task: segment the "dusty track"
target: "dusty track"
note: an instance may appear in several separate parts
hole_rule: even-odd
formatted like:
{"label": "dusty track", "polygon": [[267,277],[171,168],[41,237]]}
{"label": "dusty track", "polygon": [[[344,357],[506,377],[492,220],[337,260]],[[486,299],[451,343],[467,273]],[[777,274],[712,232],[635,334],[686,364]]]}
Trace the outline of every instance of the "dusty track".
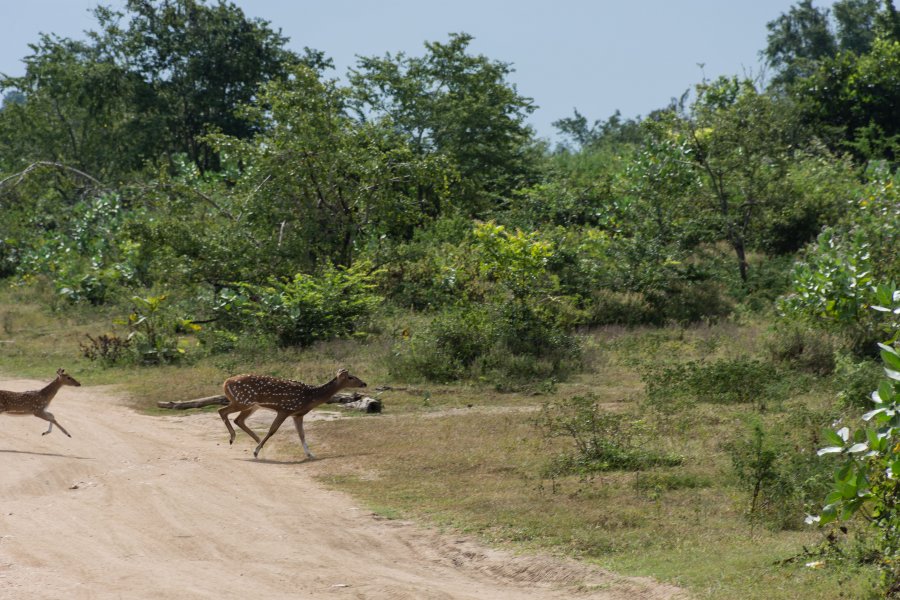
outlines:
{"label": "dusty track", "polygon": [[[576,563],[549,557],[521,557],[483,547],[472,540],[443,535],[411,523],[377,519],[346,496],[323,488],[310,476],[304,462],[279,461],[279,443],[295,443],[294,429],[284,426],[264,451],[269,460],[252,461],[252,442],[241,432],[235,447],[228,447],[226,431],[216,414],[147,417],[130,411],[110,389],[65,387],[49,407],[74,438],[57,431],[42,437],[46,423],[35,418],[0,415],[0,599],[214,598],[493,599],[659,599],[681,597],[676,589],[644,579],[624,578]],[[0,390],[36,389],[42,382],[10,380],[0,382]],[[255,427],[260,428],[270,414],[259,410]]]}

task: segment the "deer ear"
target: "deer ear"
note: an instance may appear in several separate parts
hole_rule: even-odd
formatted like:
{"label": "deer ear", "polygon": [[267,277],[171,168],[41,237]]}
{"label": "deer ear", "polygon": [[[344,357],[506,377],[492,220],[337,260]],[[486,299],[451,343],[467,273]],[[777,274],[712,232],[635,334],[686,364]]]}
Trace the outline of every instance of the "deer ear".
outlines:
{"label": "deer ear", "polygon": [[61,375],[65,374],[64,370],[63,368],[59,368],[57,371],[57,375]]}
{"label": "deer ear", "polygon": [[338,370],[337,375],[339,377],[344,377],[348,375],[349,373],[347,369],[343,369],[343,368]]}

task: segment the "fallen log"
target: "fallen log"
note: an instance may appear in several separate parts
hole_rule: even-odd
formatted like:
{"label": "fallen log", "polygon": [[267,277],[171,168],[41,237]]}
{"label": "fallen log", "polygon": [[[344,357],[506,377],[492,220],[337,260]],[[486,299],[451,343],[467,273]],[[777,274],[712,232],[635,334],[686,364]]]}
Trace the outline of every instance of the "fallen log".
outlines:
{"label": "fallen log", "polygon": [[350,410],[357,410],[368,413],[380,413],[383,407],[380,400],[366,396],[357,392],[341,393],[329,399],[327,403],[332,404],[336,404],[343,408]]}
{"label": "fallen log", "polygon": [[[326,402],[330,404],[336,404],[348,410],[357,410],[368,413],[379,413],[383,410],[381,401],[358,393],[358,392],[338,394]],[[189,401],[178,402],[170,401],[157,401],[157,408],[176,409],[192,409],[215,405],[228,405],[228,399],[223,395],[216,395]]]}
{"label": "fallen log", "polygon": [[217,395],[189,401],[178,402],[168,401],[161,401],[157,402],[157,407],[171,409],[182,409],[201,408],[213,405],[228,405],[228,399],[223,395]]}

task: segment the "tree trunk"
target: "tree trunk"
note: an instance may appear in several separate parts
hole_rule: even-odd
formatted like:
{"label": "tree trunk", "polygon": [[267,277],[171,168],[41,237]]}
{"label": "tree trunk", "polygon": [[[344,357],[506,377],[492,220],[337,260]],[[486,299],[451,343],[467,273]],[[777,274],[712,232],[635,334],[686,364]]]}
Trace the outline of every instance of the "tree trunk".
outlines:
{"label": "tree trunk", "polygon": [[735,251],[738,262],[740,275],[743,282],[746,283],[748,278],[748,266],[743,239],[737,236],[732,242],[732,245]]}

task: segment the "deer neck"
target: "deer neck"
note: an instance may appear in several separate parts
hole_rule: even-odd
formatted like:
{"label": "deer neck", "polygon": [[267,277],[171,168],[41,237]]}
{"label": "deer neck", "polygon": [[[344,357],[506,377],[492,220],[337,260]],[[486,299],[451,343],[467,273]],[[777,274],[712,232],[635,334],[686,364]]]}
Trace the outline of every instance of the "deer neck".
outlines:
{"label": "deer neck", "polygon": [[40,390],[40,396],[48,402],[53,399],[56,394],[62,385],[62,380],[58,377],[57,377]]}
{"label": "deer neck", "polygon": [[315,403],[320,404],[325,402],[343,388],[337,378],[335,378],[330,381],[315,388],[311,396],[316,398]]}

